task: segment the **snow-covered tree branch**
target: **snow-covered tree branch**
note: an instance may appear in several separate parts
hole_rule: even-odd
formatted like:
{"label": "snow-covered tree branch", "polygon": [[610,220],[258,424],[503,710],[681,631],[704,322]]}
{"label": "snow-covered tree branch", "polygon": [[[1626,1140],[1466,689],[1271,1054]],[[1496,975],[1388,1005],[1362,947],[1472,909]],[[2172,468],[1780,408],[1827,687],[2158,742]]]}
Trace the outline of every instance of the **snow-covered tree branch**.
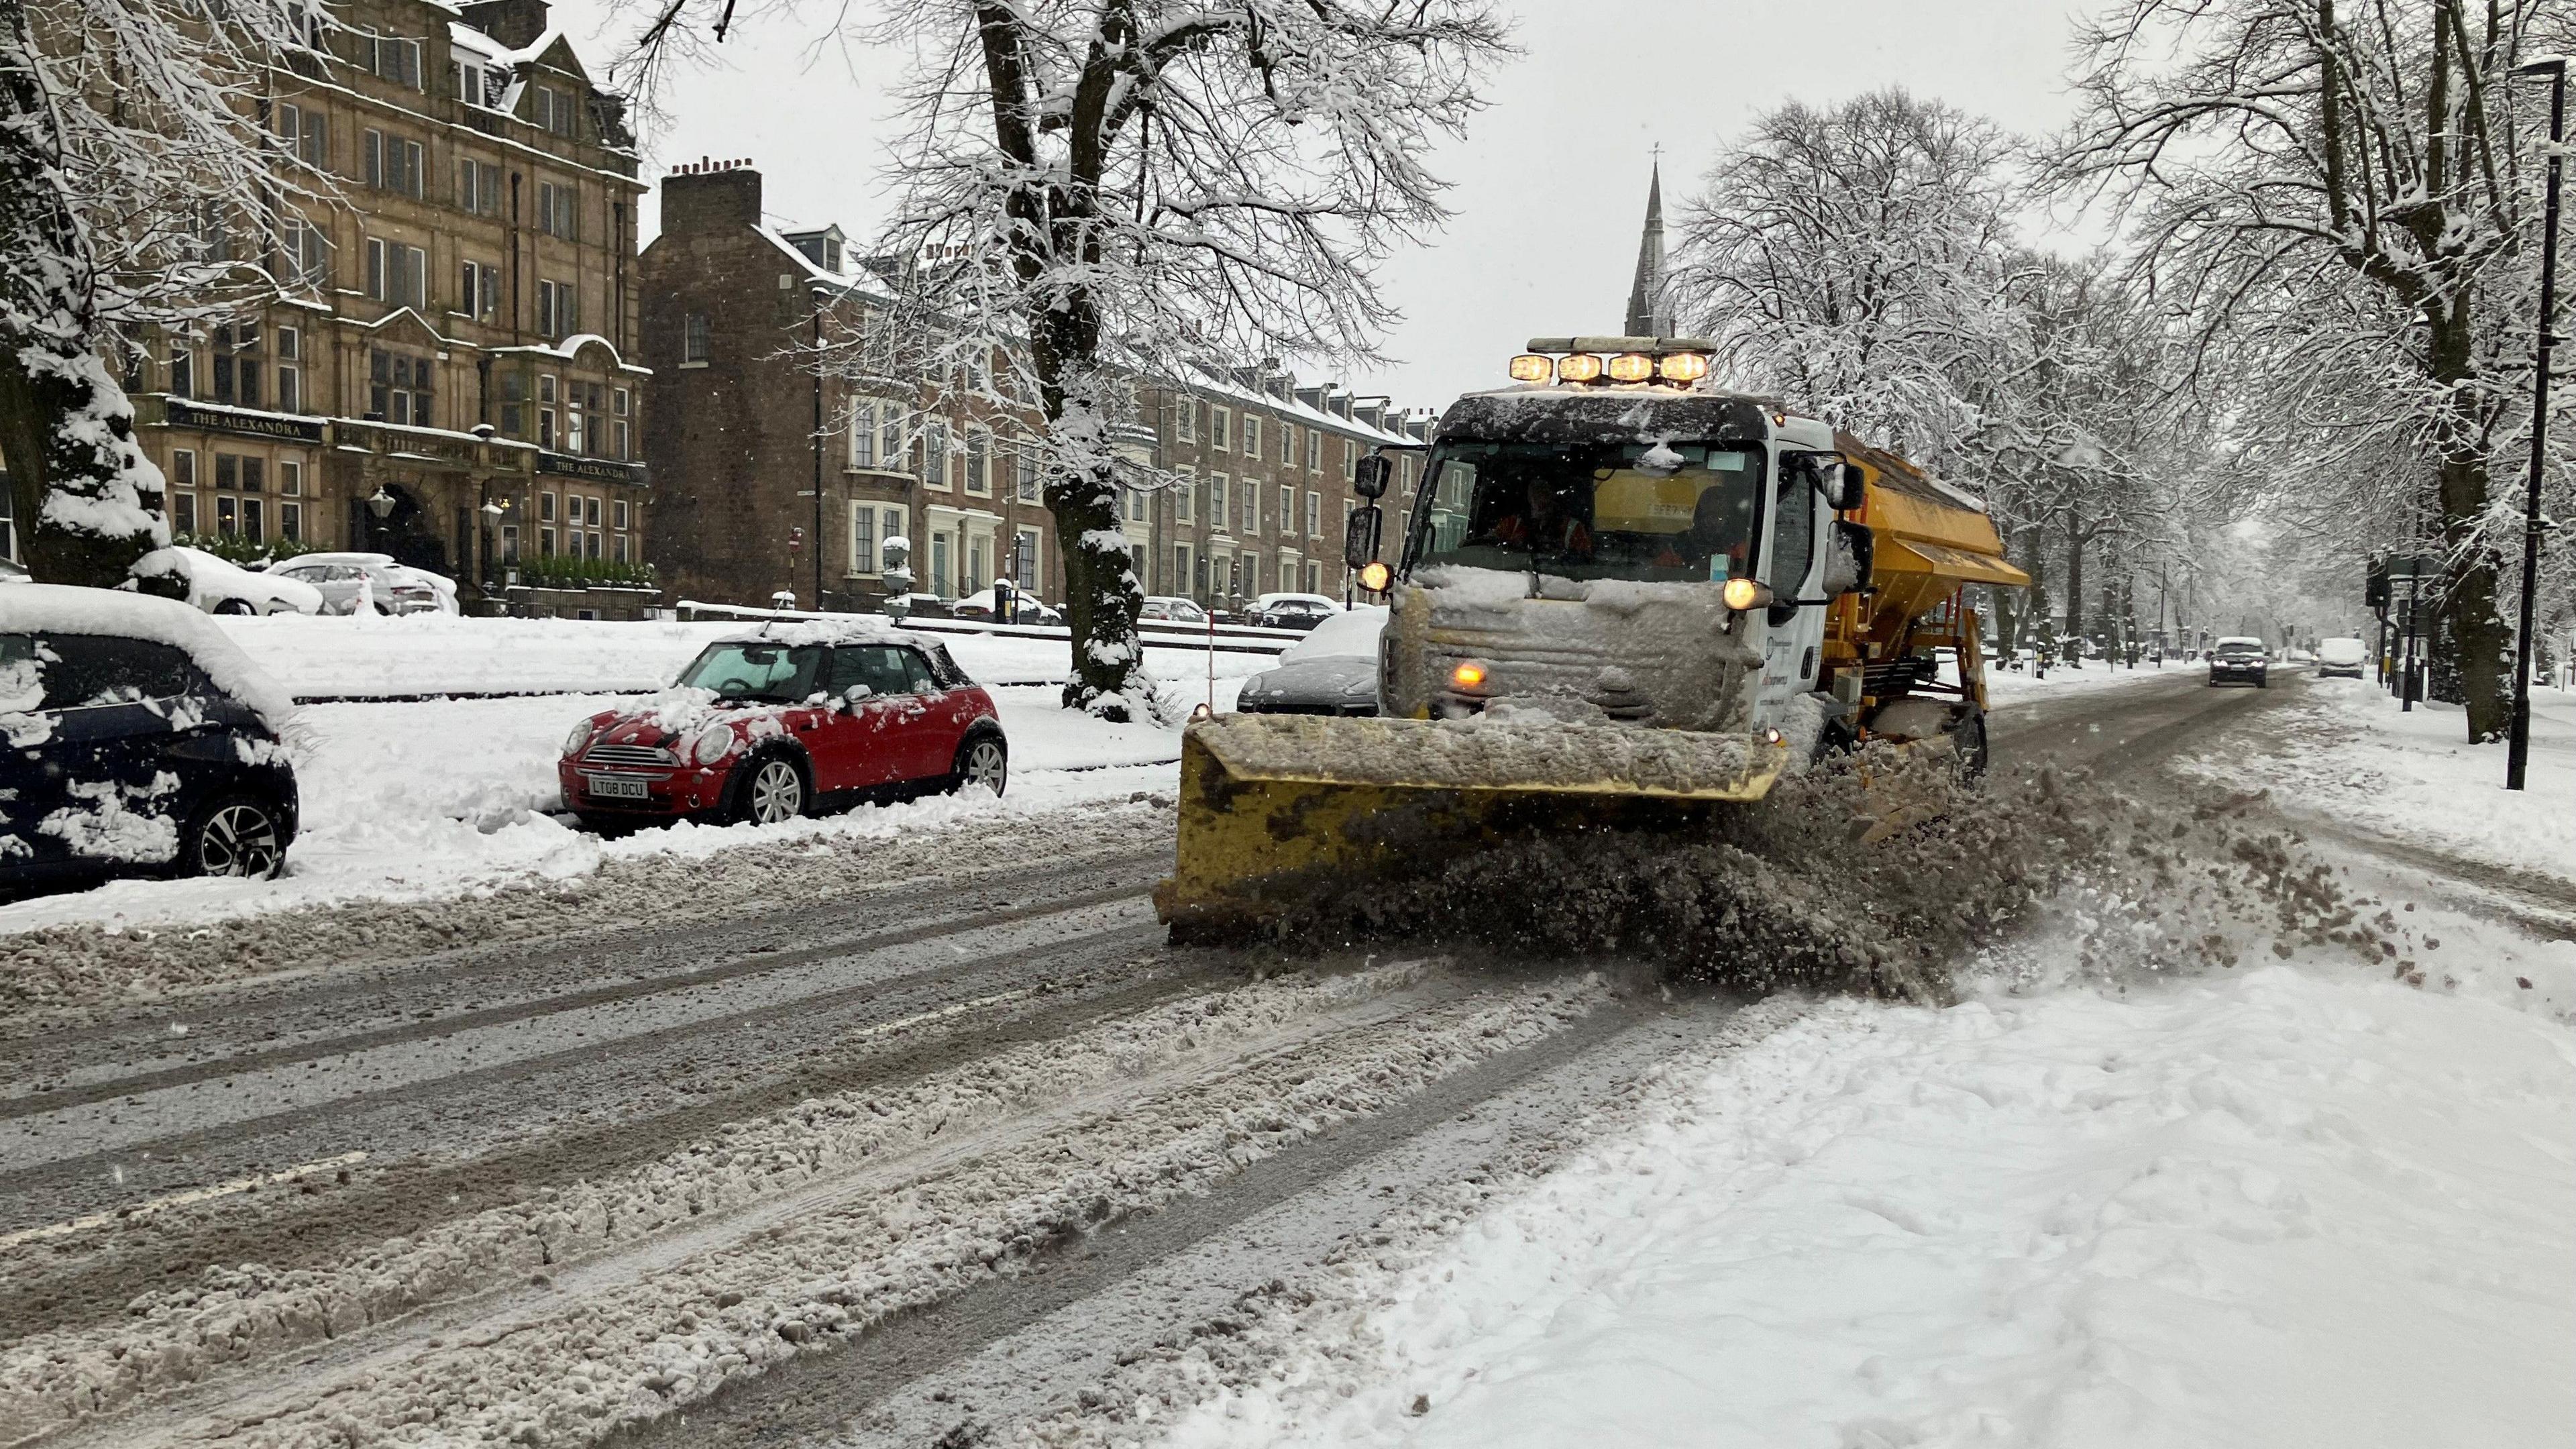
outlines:
{"label": "snow-covered tree branch", "polygon": [[[840,366],[884,375],[892,347],[926,345],[943,352],[929,375],[980,378],[1000,401],[1035,403],[1044,416],[1045,495],[1065,558],[1074,668],[1067,703],[1120,717],[1142,709],[1150,695],[1134,624],[1143,599],[1118,521],[1118,487],[1136,478],[1119,450],[1137,376],[1178,376],[1191,361],[1280,357],[1366,361],[1397,312],[1372,282],[1379,263],[1443,221],[1442,182],[1423,166],[1434,141],[1463,132],[1484,71],[1506,46],[1490,0],[1411,0],[1395,5],[1303,0],[934,0],[890,9],[866,36],[912,56],[907,133],[893,167],[900,203],[881,245],[902,306],[877,335],[848,342]],[[652,23],[666,37],[710,33],[723,0],[663,0]]]}
{"label": "snow-covered tree branch", "polygon": [[6,455],[30,565],[40,579],[113,586],[167,540],[160,475],[133,440],[131,406],[105,360],[129,353],[138,330],[219,310],[245,281],[256,284],[284,203],[305,194],[294,159],[265,147],[260,116],[268,69],[309,52],[326,21],[310,0],[235,0],[213,9],[177,0],[0,0],[0,455]]}

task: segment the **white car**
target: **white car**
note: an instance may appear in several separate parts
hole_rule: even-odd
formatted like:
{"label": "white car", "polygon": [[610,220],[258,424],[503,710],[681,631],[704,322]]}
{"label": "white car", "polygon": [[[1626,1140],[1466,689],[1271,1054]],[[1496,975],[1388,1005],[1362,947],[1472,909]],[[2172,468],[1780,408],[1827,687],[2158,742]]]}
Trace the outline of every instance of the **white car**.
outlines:
{"label": "white car", "polygon": [[2362,678],[2369,655],[2368,646],[2356,636],[2322,639],[2317,650],[2318,673],[2320,677],[2344,676],[2356,679]]}
{"label": "white car", "polygon": [[1191,625],[1205,625],[1208,621],[1208,612],[1200,605],[1187,597],[1167,596],[1147,596],[1144,601],[1140,616],[1144,619]]}
{"label": "white car", "polygon": [[324,599],[322,591],[303,580],[282,574],[251,571],[199,549],[175,545],[171,550],[188,585],[187,603],[208,613],[230,615],[317,614],[323,609]]}
{"label": "white car", "polygon": [[0,558],[0,584],[22,583],[32,582],[32,576],[24,567],[6,558]]}
{"label": "white car", "polygon": [[364,607],[377,614],[403,614],[429,612],[461,613],[454,582],[440,575],[399,564],[390,555],[368,552],[327,552],[300,555],[275,570],[277,574],[313,585],[322,592],[327,613],[352,614]]}
{"label": "white car", "polygon": [[[947,612],[954,618],[984,620],[995,618],[996,602],[993,589],[988,587],[947,604]],[[1023,625],[1059,625],[1064,622],[1062,614],[1029,594],[1019,593],[1014,602],[1017,623]]]}

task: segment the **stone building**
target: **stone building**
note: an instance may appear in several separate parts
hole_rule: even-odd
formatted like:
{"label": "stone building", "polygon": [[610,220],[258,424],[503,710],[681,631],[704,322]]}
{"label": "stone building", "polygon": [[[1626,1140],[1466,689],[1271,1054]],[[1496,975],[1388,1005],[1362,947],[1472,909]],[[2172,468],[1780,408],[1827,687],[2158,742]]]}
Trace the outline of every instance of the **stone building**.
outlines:
{"label": "stone building", "polygon": [[[660,233],[640,256],[645,359],[656,373],[656,408],[644,436],[659,495],[648,551],[673,598],[757,605],[785,592],[807,607],[877,609],[885,596],[881,544],[895,535],[911,539],[916,591],[954,599],[1007,576],[1042,599],[1059,600],[1064,592],[1052,519],[1042,503],[1033,455],[1019,444],[1039,426],[1034,413],[1002,409],[933,380],[824,378],[808,365],[814,345],[881,327],[890,296],[834,228],[788,233],[766,223],[760,173],[744,161],[683,166],[663,180]],[[1150,462],[1150,439],[1134,439],[1138,460]]]}
{"label": "stone building", "polygon": [[1265,593],[1302,592],[1345,598],[1349,585],[1343,553],[1348,514],[1362,502],[1350,488],[1357,459],[1376,449],[1393,449],[1396,477],[1386,499],[1385,557],[1398,551],[1404,508],[1421,471],[1419,444],[1427,438],[1433,418],[1425,413],[1398,413],[1386,396],[1357,397],[1337,384],[1304,385],[1274,365],[1243,369],[1200,368],[1189,377],[1140,388],[1141,417],[1153,427],[1158,461],[1176,480],[1162,490],[1130,492],[1124,508],[1131,553],[1150,594],[1185,595],[1210,606],[1235,609]]}
{"label": "stone building", "polygon": [[289,223],[285,253],[262,259],[283,288],[197,336],[155,339],[131,386],[144,448],[167,475],[172,528],[234,551],[366,548],[453,576],[480,607],[626,615],[650,598],[640,584],[650,495],[641,449],[649,374],[635,363],[637,154],[620,99],[595,88],[541,0],[345,0],[328,66],[269,69],[258,124],[336,182],[344,204],[315,204]]}

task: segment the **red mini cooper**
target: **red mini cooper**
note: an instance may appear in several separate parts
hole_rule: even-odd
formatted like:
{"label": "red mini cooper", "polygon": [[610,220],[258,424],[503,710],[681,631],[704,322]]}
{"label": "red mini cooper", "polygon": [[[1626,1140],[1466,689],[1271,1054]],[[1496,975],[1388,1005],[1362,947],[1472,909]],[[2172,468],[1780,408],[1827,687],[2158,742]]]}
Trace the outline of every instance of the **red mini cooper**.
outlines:
{"label": "red mini cooper", "polygon": [[713,642],[684,670],[673,689],[636,707],[594,715],[575,726],[565,745],[558,771],[566,805],[591,826],[676,818],[774,823],[827,806],[973,786],[1001,794],[1007,774],[1007,744],[992,701],[934,641],[872,622],[775,625]]}

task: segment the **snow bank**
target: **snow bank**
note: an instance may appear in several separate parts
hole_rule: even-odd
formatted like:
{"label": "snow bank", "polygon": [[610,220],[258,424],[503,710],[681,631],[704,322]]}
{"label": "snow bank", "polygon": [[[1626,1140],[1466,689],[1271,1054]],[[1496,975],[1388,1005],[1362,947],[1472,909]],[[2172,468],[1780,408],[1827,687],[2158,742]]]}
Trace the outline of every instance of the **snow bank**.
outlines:
{"label": "snow bank", "polygon": [[2543,687],[2533,692],[2533,741],[2526,792],[2504,790],[2506,745],[2469,745],[2460,708],[2429,702],[2410,712],[2367,680],[2316,680],[2273,755],[2253,758],[2211,756],[2196,762],[2200,772],[2236,785],[2267,788],[2282,802],[2403,840],[2417,841],[2474,860],[2576,882],[2576,822],[2563,803],[2576,794],[2576,693]]}
{"label": "snow bank", "polygon": [[[396,616],[225,618],[218,625],[299,698],[519,692],[648,693],[667,687],[708,642],[749,632],[741,620],[633,623],[555,619],[495,619],[426,613]],[[1061,681],[1069,671],[1069,654],[1061,639],[925,633],[982,684]],[[1158,669],[1184,679],[1206,674],[1207,652],[1152,643],[1148,657]],[[1216,655],[1219,677],[1247,676],[1273,662],[1260,654]],[[851,627],[872,633],[895,628],[893,622],[860,615]]]}
{"label": "snow bank", "polygon": [[1297,1318],[1288,1356],[1265,1382],[1221,1393],[1168,1430],[1171,1446],[1306,1444],[1549,1445],[1584,1443],[1795,1445],[2514,1445],[2564,1441],[2576,1404],[2563,1356],[2576,1337],[2576,1057],[2566,1026],[2490,1003],[2283,967],[2202,982],[1981,999],[1945,1012],[1836,1002],[1669,1094],[1647,1126],[1597,1148],[1408,1270],[1363,1267]]}

